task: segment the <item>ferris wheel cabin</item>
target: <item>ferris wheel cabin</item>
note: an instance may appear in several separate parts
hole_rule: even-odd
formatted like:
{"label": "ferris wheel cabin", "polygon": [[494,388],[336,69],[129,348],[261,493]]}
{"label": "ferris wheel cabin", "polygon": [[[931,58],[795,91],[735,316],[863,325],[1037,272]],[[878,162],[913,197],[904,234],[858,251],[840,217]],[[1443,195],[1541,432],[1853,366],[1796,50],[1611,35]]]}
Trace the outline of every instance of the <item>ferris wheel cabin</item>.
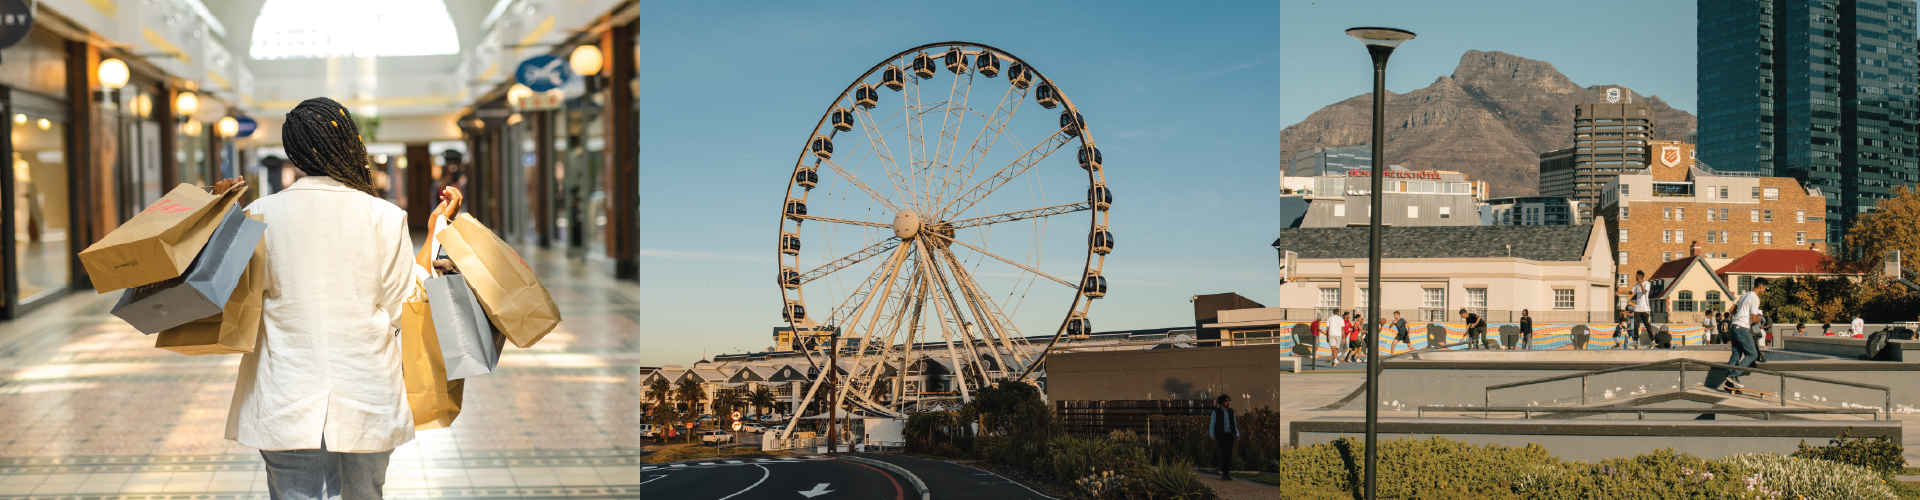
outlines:
{"label": "ferris wheel cabin", "polygon": [[1110,190],[1102,183],[1098,183],[1093,187],[1088,190],[1088,200],[1098,210],[1104,211],[1109,209],[1112,202],[1112,196]]}
{"label": "ferris wheel cabin", "polygon": [[807,209],[805,203],[796,199],[789,198],[785,206],[784,212],[787,218],[793,220],[798,221],[802,220],[801,217],[807,215]]}
{"label": "ferris wheel cabin", "polygon": [[1102,159],[1100,151],[1096,147],[1082,145],[1078,151],[1078,161],[1080,166],[1084,169],[1097,169],[1101,167]]}
{"label": "ferris wheel cabin", "polygon": [[948,51],[944,56],[945,67],[952,73],[957,75],[966,73],[970,63],[969,58],[958,49],[956,48]]}
{"label": "ferris wheel cabin", "polygon": [[1114,236],[1103,226],[1099,226],[1090,236],[1090,245],[1094,253],[1101,255],[1107,255],[1111,252],[1114,245]]}
{"label": "ferris wheel cabin", "polygon": [[1009,65],[1007,72],[1009,82],[1019,89],[1027,89],[1031,83],[1031,74],[1022,63],[1014,62]]}
{"label": "ferris wheel cabin", "polygon": [[844,108],[840,108],[836,107],[830,117],[833,127],[838,130],[843,131],[848,131],[852,130],[854,123],[854,113]]}
{"label": "ferris wheel cabin", "polygon": [[788,301],[783,310],[783,319],[789,322],[797,322],[805,319],[805,307],[798,301]]}
{"label": "ferris wheel cabin", "polygon": [[855,88],[854,96],[856,105],[868,109],[872,109],[877,105],[878,93],[872,84],[862,83]]}
{"label": "ferris wheel cabin", "polygon": [[833,146],[830,139],[821,135],[817,135],[809,142],[809,149],[818,157],[822,159],[830,159],[833,151]]}
{"label": "ferris wheel cabin", "polygon": [[809,190],[817,186],[818,180],[817,168],[813,167],[802,167],[797,169],[794,178],[795,183]]}
{"label": "ferris wheel cabin", "polygon": [[800,274],[795,268],[783,266],[780,272],[778,280],[782,287],[788,289],[798,289],[800,285]]}
{"label": "ferris wheel cabin", "polygon": [[975,59],[975,68],[981,74],[990,78],[995,77],[1000,73],[1000,66],[998,57],[990,52],[982,51]]}
{"label": "ferris wheel cabin", "polygon": [[896,65],[890,65],[883,71],[881,84],[893,90],[898,91],[902,89],[904,85],[904,73],[900,67]]}
{"label": "ferris wheel cabin", "polygon": [[781,232],[780,253],[788,255],[797,255],[801,249],[801,241],[797,234],[789,232]]}
{"label": "ferris wheel cabin", "polygon": [[1090,299],[1103,298],[1107,290],[1107,284],[1105,278],[1096,273],[1086,277],[1082,285],[1081,290],[1082,294]]}
{"label": "ferris wheel cabin", "polygon": [[935,73],[935,64],[932,60],[925,52],[916,55],[911,65],[912,73],[919,78],[924,79],[931,78]]}
{"label": "ferris wheel cabin", "polygon": [[1052,109],[1059,104],[1056,88],[1048,82],[1041,82],[1035,92],[1036,103],[1047,109]]}
{"label": "ferris wheel cabin", "polygon": [[1082,313],[1075,313],[1072,319],[1067,323],[1066,332],[1069,337],[1075,339],[1084,339],[1089,338],[1092,330],[1091,325],[1091,321]]}
{"label": "ferris wheel cabin", "polygon": [[1060,126],[1065,129],[1068,136],[1077,137],[1081,135],[1080,133],[1084,126],[1083,117],[1078,113],[1068,110],[1063,110],[1060,119]]}

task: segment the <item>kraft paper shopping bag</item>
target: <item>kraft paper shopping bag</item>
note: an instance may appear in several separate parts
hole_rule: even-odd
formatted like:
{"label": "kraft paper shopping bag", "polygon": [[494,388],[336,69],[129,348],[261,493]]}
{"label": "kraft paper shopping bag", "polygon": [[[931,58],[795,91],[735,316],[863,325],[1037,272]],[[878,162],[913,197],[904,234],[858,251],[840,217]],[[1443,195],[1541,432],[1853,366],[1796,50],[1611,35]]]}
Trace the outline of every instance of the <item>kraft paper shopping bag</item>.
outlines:
{"label": "kraft paper shopping bag", "polygon": [[448,380],[438,338],[434,329],[430,306],[423,287],[416,285],[414,295],[403,304],[402,317],[402,366],[408,403],[412,411],[416,431],[449,427],[459,414],[464,380]]}
{"label": "kraft paper shopping bag", "polygon": [[[264,293],[267,281],[266,256],[265,244],[263,239],[256,245],[237,286],[220,314],[192,322],[163,331],[157,336],[155,347],[191,356],[214,354],[254,353],[263,324],[262,320]],[[254,221],[259,216],[248,216]]]}
{"label": "kraft paper shopping bag", "polygon": [[266,229],[266,223],[242,216],[240,207],[231,205],[199,254],[189,266],[185,274],[160,282],[127,289],[111,312],[144,333],[152,334],[221,313],[235,289]]}
{"label": "kraft paper shopping bag", "polygon": [[555,328],[561,319],[557,306],[532,271],[508,244],[467,214],[460,214],[447,229],[435,235],[477,296],[488,317],[518,347],[529,348]]}
{"label": "kraft paper shopping bag", "polygon": [[237,205],[245,189],[233,188],[218,194],[209,194],[202,188],[182,183],[164,197],[80,252],[78,256],[97,292],[101,293],[155,283],[181,276],[200,253],[220,222],[221,216]]}

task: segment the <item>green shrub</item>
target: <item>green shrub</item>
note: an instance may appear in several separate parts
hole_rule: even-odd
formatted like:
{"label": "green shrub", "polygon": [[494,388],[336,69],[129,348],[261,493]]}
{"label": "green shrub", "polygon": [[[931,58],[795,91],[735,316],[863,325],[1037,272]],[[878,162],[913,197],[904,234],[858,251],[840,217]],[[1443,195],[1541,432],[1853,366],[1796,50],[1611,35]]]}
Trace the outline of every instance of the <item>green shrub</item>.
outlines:
{"label": "green shrub", "polygon": [[[1494,445],[1480,447],[1438,437],[1425,440],[1403,439],[1382,442],[1378,459],[1380,471],[1376,478],[1376,496],[1382,499],[1422,499],[1457,493],[1466,497],[1506,498],[1512,495],[1508,484],[1512,471],[1529,467],[1558,465],[1559,461],[1538,445],[1516,448]],[[1353,438],[1343,438],[1333,442],[1281,451],[1277,466],[1281,484],[1323,485],[1346,491],[1356,491],[1364,481],[1365,441]]]}
{"label": "green shrub", "polygon": [[1611,458],[1596,463],[1574,462],[1557,465],[1535,465],[1516,469],[1512,475],[1512,491],[1528,498],[1544,498],[1590,500],[1738,499],[1765,499],[1778,498],[1757,488],[1749,489],[1746,480],[1752,477],[1749,469],[1732,463],[1711,461],[1666,449],[1630,458]]}
{"label": "green shrub", "polygon": [[1151,443],[1151,454],[1158,460],[1184,459],[1205,466],[1216,466],[1216,445],[1208,437],[1206,425],[1208,420],[1208,416],[1176,415],[1153,415],[1148,418],[1149,429],[1148,436]]}
{"label": "green shrub", "polygon": [[1824,460],[1861,466],[1871,470],[1882,477],[1889,477],[1902,472],[1905,466],[1904,451],[1901,444],[1886,437],[1869,438],[1852,438],[1850,428],[1825,446],[1815,447],[1808,446],[1803,439],[1797,452],[1792,453],[1792,457]]}
{"label": "green shrub", "polygon": [[1786,456],[1770,453],[1731,455],[1715,461],[1736,466],[1745,472],[1744,482],[1760,493],[1778,492],[1786,498],[1802,498],[1810,500],[1898,499],[1887,480],[1866,467],[1824,460]]}
{"label": "green shrub", "polygon": [[1279,500],[1353,500],[1354,494],[1336,488],[1331,485],[1291,485],[1280,488],[1279,495]]}
{"label": "green shrub", "polygon": [[1143,480],[1154,492],[1153,498],[1171,500],[1210,500],[1216,498],[1215,492],[1196,477],[1193,471],[1193,462],[1188,460],[1161,461],[1146,470]]}
{"label": "green shrub", "polygon": [[949,411],[934,411],[911,414],[903,427],[903,437],[907,440],[908,452],[967,459],[974,445],[971,427],[961,412]]}

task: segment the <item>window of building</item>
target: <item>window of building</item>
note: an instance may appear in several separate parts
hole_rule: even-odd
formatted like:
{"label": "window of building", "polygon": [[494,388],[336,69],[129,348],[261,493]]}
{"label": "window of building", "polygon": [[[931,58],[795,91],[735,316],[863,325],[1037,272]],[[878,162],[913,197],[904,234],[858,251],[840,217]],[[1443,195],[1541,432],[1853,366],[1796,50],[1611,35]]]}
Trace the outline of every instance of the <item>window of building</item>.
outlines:
{"label": "window of building", "polygon": [[1771,231],[1766,231],[1762,233],[1762,244],[1771,245],[1773,241]]}
{"label": "window of building", "polygon": [[1553,289],[1554,296],[1554,300],[1553,304],[1555,309],[1573,309],[1575,304],[1574,294],[1574,290],[1568,289]]}
{"label": "window of building", "polygon": [[1466,307],[1475,310],[1477,314],[1485,315],[1484,311],[1487,307],[1487,301],[1488,297],[1486,288],[1467,288],[1467,302]]}
{"label": "window of building", "polygon": [[1624,273],[1617,273],[1616,286],[1621,287],[1625,287],[1629,286],[1628,275]]}
{"label": "window of building", "polygon": [[1690,291],[1683,290],[1678,292],[1677,300],[1675,300],[1674,307],[1675,312],[1695,312],[1695,304],[1693,298],[1693,293]]}
{"label": "window of building", "polygon": [[1623,197],[1629,195],[1629,185],[1621,184],[1619,187],[1619,194]]}
{"label": "window of building", "polygon": [[1760,231],[1752,231],[1751,234],[1751,244],[1756,244],[1754,245],[1760,244]]}
{"label": "window of building", "polygon": [[1806,222],[1805,210],[1796,210],[1796,223],[1800,223],[1802,224]]}
{"label": "window of building", "polygon": [[1618,264],[1616,265],[1623,266],[1628,265],[1629,257],[1629,253],[1626,251],[1618,251]]}
{"label": "window of building", "polygon": [[1407,206],[1407,218],[1414,219],[1419,217],[1419,206]]}
{"label": "window of building", "polygon": [[1672,260],[1672,252],[1662,252],[1661,257],[1661,262],[1668,262]]}
{"label": "window of building", "polygon": [[1730,221],[1728,209],[1723,208],[1718,210],[1719,212],[1719,219],[1722,221]]}
{"label": "window of building", "polygon": [[1717,231],[1707,231],[1707,243],[1717,243]]}
{"label": "window of building", "polygon": [[1763,189],[1766,200],[1779,200],[1779,188],[1773,187],[1768,187]]}
{"label": "window of building", "polygon": [[1712,187],[1707,187],[1702,190],[1705,195],[1706,199],[1713,199],[1717,191]]}
{"label": "window of building", "polygon": [[1684,208],[1674,208],[1674,220],[1679,221],[1684,221]]}
{"label": "window of building", "polygon": [[1618,241],[1623,243],[1628,241],[1628,229],[1618,229]]}
{"label": "window of building", "polygon": [[1752,198],[1760,198],[1761,194],[1761,188],[1757,186],[1752,188]]}
{"label": "window of building", "polygon": [[1450,218],[1450,207],[1443,207],[1438,207],[1438,212],[1439,218],[1446,219]]}
{"label": "window of building", "polygon": [[285,59],[438,55],[460,53],[456,31],[446,7],[441,0],[343,0],[331,2],[311,2],[291,0],[267,0],[254,24],[250,54],[252,59]]}
{"label": "window of building", "polygon": [[1719,199],[1725,199],[1729,198],[1729,187],[1719,187],[1718,192],[1719,190]]}
{"label": "window of building", "polygon": [[1618,218],[1621,220],[1627,220],[1629,217],[1629,207],[1623,207],[1620,207],[1618,213],[1619,213]]}
{"label": "window of building", "polygon": [[1721,243],[1731,243],[1730,234],[1728,231],[1719,231],[1720,237],[1719,239]]}
{"label": "window of building", "polygon": [[1749,222],[1758,222],[1760,219],[1760,210],[1756,209],[1751,209]]}
{"label": "window of building", "polygon": [[1320,296],[1320,308],[1336,308],[1340,307],[1340,288],[1319,288]]}
{"label": "window of building", "polygon": [[1673,220],[1672,213],[1673,209],[1670,207],[1663,207],[1663,220]]}
{"label": "window of building", "polygon": [[1763,212],[1763,218],[1762,222],[1767,222],[1769,223],[1773,221],[1773,214],[1771,209],[1764,209]]}
{"label": "window of building", "polygon": [[1705,293],[1705,299],[1702,310],[1708,312],[1720,312],[1724,309],[1721,300],[1721,295],[1719,291],[1711,290]]}
{"label": "window of building", "polygon": [[1738,293],[1744,295],[1752,289],[1754,276],[1740,276],[1737,281],[1738,283]]}
{"label": "window of building", "polygon": [[1796,245],[1800,246],[1804,246],[1806,243],[1806,232],[1802,231],[1800,232],[1796,232]]}
{"label": "window of building", "polygon": [[1357,288],[1358,294],[1358,302],[1356,307],[1362,309],[1368,308],[1370,304],[1371,290],[1365,287]]}
{"label": "window of building", "polygon": [[1449,316],[1446,310],[1446,288],[1424,288],[1423,312],[1425,317],[1420,319],[1427,321],[1444,321]]}
{"label": "window of building", "polygon": [[1685,243],[1687,242],[1686,238],[1684,234],[1684,230],[1675,230],[1674,242],[1679,243]]}
{"label": "window of building", "polygon": [[1662,243],[1670,243],[1673,241],[1672,230],[1662,230]]}
{"label": "window of building", "polygon": [[1712,209],[1706,210],[1707,216],[1707,221],[1712,222],[1717,220],[1717,211]]}

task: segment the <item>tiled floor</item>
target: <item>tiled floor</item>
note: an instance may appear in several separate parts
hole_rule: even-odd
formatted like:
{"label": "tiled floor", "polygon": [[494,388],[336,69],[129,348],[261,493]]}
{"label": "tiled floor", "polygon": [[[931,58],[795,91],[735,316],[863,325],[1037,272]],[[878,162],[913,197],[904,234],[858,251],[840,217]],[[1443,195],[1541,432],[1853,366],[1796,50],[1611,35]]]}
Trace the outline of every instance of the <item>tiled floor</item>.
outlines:
{"label": "tiled floor", "polygon": [[[119,293],[97,294],[86,291],[70,294],[18,320],[0,323],[0,499],[266,499],[265,476],[259,452],[221,437],[240,355],[190,357],[152,348],[153,340],[107,313]],[[416,440],[395,450],[385,488],[389,498],[635,498],[639,489],[637,286],[615,281],[597,267],[566,259],[559,251],[535,251],[526,255],[562,310],[563,322],[533,349],[507,348],[495,373],[469,379],[462,413],[451,428],[418,432]]]}

